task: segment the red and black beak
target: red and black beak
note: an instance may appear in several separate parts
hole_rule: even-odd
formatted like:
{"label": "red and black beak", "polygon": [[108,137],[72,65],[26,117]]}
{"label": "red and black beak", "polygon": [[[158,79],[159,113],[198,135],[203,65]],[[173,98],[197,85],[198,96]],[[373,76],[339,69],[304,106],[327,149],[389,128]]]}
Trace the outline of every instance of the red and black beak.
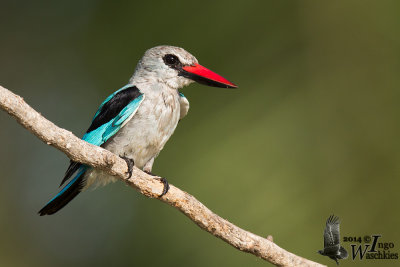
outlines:
{"label": "red and black beak", "polygon": [[194,64],[196,65],[187,66],[183,66],[181,70],[180,71],[179,75],[190,79],[199,83],[202,84],[215,87],[228,88],[237,88],[237,85],[229,81],[223,77],[208,69],[204,67],[199,64]]}

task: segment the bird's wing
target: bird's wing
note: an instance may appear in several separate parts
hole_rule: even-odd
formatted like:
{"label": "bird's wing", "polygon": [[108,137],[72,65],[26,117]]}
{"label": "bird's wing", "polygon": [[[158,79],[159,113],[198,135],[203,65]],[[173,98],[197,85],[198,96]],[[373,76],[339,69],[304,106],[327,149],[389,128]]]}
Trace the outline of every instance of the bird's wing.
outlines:
{"label": "bird's wing", "polygon": [[[101,104],[94,117],[90,126],[82,139],[94,145],[101,146],[111,137],[116,133],[131,119],[138,109],[145,97],[135,85],[126,85],[111,95]],[[69,168],[67,170],[61,185],[71,177],[82,165],[82,164],[71,161]]]}
{"label": "bird's wing", "polygon": [[187,99],[183,94],[179,92],[179,96],[180,110],[180,120],[187,115],[189,108],[189,103]]}
{"label": "bird's wing", "polygon": [[326,225],[324,232],[324,248],[340,245],[340,225],[339,218],[334,216],[335,215],[331,215],[327,220]]}
{"label": "bird's wing", "polygon": [[106,99],[101,105],[95,115],[92,123],[82,139],[94,145],[101,146],[131,119],[136,112],[145,97],[136,86],[128,85],[117,91]]}

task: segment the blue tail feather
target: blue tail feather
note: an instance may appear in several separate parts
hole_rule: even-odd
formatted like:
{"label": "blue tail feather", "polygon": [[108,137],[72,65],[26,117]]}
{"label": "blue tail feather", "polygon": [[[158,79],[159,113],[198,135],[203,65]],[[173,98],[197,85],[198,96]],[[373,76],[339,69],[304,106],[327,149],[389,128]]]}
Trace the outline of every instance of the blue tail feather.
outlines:
{"label": "blue tail feather", "polygon": [[86,166],[82,166],[78,171],[76,175],[59,193],[46,204],[46,206],[42,208],[39,212],[40,216],[53,214],[62,208],[67,204],[75,197],[80,193],[84,185],[84,174],[88,168]]}

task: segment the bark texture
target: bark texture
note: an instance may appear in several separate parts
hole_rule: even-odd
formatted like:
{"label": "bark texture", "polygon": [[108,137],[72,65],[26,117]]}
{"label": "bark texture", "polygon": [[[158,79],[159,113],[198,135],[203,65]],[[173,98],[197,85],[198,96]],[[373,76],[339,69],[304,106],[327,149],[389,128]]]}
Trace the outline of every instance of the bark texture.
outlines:
{"label": "bark texture", "polygon": [[127,179],[127,166],[125,161],[118,156],[100,147],[92,145],[80,139],[67,130],[60,128],[45,118],[26,103],[23,98],[0,86],[0,107],[5,111],[16,119],[22,126],[30,131],[45,143],[54,147],[66,154],[72,160],[101,169],[117,177],[144,195],[151,198],[157,198],[163,202],[178,209],[201,228],[231,245],[239,250],[253,254],[277,266],[325,266],[301,257],[287,251],[277,245],[268,239],[264,238],[242,229],[217,215],[191,195],[170,184],[169,192],[161,198],[158,198],[163,189],[163,184],[158,180],[136,168],[133,170],[131,179]]}

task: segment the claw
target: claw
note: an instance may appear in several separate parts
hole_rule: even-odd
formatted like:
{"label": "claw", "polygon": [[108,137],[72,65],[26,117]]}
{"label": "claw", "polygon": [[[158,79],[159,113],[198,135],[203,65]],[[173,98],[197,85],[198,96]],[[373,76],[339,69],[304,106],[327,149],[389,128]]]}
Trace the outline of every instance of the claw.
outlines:
{"label": "claw", "polygon": [[128,179],[131,178],[134,164],[134,160],[130,158],[123,156],[119,156],[126,161],[128,167],[128,171],[126,172],[128,175]]}
{"label": "claw", "polygon": [[[169,190],[169,184],[166,178],[160,177],[162,178],[157,178],[159,177],[155,178],[156,179],[160,180],[161,184],[162,182],[164,186],[162,193],[158,196],[160,197],[164,196]],[[146,173],[153,176],[157,176],[155,175],[149,171],[143,171]]]}
{"label": "claw", "polygon": [[161,181],[159,182],[162,182],[164,186],[162,194],[158,197],[160,197],[164,196],[169,190],[169,185],[167,179],[160,177],[162,178],[157,178]]}

